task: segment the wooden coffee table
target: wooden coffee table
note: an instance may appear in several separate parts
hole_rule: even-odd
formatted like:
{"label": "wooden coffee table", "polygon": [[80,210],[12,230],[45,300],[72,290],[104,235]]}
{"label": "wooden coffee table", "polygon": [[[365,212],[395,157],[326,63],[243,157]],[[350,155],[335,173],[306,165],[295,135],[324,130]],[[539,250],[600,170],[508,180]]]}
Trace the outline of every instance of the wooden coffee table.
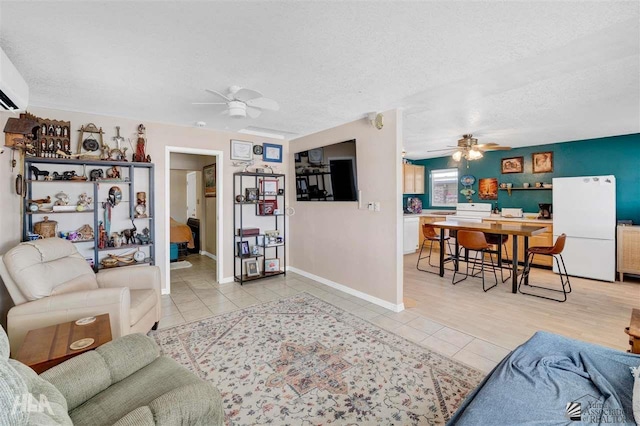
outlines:
{"label": "wooden coffee table", "polygon": [[[73,357],[93,349],[112,340],[109,314],[97,315],[95,322],[85,325],[76,325],[74,321],[63,323],[29,331],[15,359],[32,368],[37,374],[39,374]],[[70,345],[74,342],[85,338],[94,338],[94,343],[85,348],[77,350],[70,349]]]}

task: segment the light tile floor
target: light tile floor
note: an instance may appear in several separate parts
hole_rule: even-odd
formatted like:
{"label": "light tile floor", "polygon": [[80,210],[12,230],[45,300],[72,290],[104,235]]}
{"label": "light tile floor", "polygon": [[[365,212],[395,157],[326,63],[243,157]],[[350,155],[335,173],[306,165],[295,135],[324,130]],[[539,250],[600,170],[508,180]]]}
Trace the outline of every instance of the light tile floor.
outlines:
{"label": "light tile floor", "polygon": [[483,371],[488,372],[505,356],[509,353],[507,349],[450,328],[422,316],[416,310],[411,308],[399,313],[391,311],[297,274],[288,272],[286,276],[280,276],[244,284],[234,283],[216,284],[216,262],[204,256],[192,255],[187,259],[194,265],[190,268],[171,271],[171,295],[162,296],[162,317],[159,328],[166,328],[207,317],[290,296],[301,292],[305,292],[343,309],[380,327],[391,331],[417,343]]}

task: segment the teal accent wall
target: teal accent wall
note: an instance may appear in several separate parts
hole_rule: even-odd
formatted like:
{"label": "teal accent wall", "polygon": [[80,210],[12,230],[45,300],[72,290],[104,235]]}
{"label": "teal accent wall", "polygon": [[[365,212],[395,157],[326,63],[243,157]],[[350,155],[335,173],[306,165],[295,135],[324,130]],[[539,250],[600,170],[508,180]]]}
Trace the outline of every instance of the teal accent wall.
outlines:
{"label": "teal accent wall", "polygon": [[[424,209],[431,208],[429,204],[429,172],[434,169],[458,168],[460,176],[467,174],[474,175],[476,179],[497,177],[499,182],[510,182],[515,187],[522,187],[523,182],[528,182],[532,185],[536,182],[551,183],[553,177],[589,176],[596,175],[615,175],[617,186],[616,194],[618,219],[631,219],[636,224],[640,224],[640,134],[626,135],[518,148],[508,151],[499,151],[487,152],[482,159],[468,162],[464,160],[457,164],[450,156],[412,161],[413,164],[425,165],[425,187],[426,193],[422,196]],[[522,207],[525,212],[538,212],[538,203],[552,203],[552,191],[513,191],[510,197],[506,191],[498,190],[498,208]],[[553,173],[532,173],[532,153],[553,151]],[[524,156],[524,173],[512,174],[501,174],[501,158]],[[473,202],[491,202],[495,204],[496,200],[480,200],[477,193],[473,195]],[[466,198],[459,193],[459,202],[466,202]],[[478,192],[478,181],[472,187]],[[459,190],[464,188],[459,184]]]}

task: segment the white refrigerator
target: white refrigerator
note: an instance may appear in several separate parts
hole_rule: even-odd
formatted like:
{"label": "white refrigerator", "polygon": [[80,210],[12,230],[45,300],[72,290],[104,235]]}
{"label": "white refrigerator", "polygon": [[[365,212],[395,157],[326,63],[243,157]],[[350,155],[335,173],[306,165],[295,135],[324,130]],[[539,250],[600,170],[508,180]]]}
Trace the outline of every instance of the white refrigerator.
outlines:
{"label": "white refrigerator", "polygon": [[[569,275],[611,282],[615,281],[616,257],[615,241],[616,221],[616,186],[615,175],[595,176],[560,178],[553,178],[553,228],[554,240],[564,232],[567,236],[566,244],[562,255]],[[554,272],[558,272],[557,266],[554,261]]]}

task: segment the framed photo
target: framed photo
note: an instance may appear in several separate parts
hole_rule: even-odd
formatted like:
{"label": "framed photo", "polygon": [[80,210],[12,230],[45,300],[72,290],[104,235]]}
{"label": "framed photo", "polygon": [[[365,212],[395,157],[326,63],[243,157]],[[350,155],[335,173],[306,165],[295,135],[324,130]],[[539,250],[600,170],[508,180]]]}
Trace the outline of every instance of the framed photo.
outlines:
{"label": "framed photo", "polygon": [[498,178],[485,178],[483,179],[479,179],[479,188],[478,192],[479,194],[479,198],[483,200],[498,200]]}
{"label": "framed photo", "polygon": [[277,195],[278,193],[278,180],[276,179],[261,179],[260,182],[260,190],[263,195]]}
{"label": "framed photo", "polygon": [[259,197],[259,192],[258,188],[246,188],[245,191],[245,202],[257,202]]}
{"label": "framed photo", "polygon": [[245,268],[247,277],[259,276],[260,274],[259,268],[257,260],[253,259],[245,261]]}
{"label": "framed photo", "polygon": [[277,200],[262,200],[258,205],[258,214],[261,215],[274,215],[276,210],[278,209],[278,207]]}
{"label": "framed photo", "polygon": [[253,158],[253,143],[251,142],[236,140],[231,139],[231,159],[241,161],[251,161]]}
{"label": "framed photo", "polygon": [[266,259],[265,262],[265,272],[280,272],[280,264],[279,259],[275,258],[276,259]]}
{"label": "framed photo", "polygon": [[524,165],[524,157],[520,156],[521,157],[503,158],[501,161],[501,174],[518,173],[523,173]]}
{"label": "framed photo", "polygon": [[308,151],[308,159],[309,163],[314,164],[320,164],[322,163],[323,155],[323,148],[315,148],[317,149],[312,149]]}
{"label": "framed photo", "polygon": [[532,153],[532,169],[533,173],[553,173],[553,152],[542,152],[538,153]]}
{"label": "framed photo", "polygon": [[248,241],[240,241],[236,243],[237,245],[237,252],[238,256],[248,256],[250,253],[249,245]]}
{"label": "framed photo", "polygon": [[203,167],[204,193],[205,197],[216,197],[216,163]]}
{"label": "framed photo", "polygon": [[282,145],[273,144],[267,143],[263,143],[263,160],[269,162],[282,162]]}

